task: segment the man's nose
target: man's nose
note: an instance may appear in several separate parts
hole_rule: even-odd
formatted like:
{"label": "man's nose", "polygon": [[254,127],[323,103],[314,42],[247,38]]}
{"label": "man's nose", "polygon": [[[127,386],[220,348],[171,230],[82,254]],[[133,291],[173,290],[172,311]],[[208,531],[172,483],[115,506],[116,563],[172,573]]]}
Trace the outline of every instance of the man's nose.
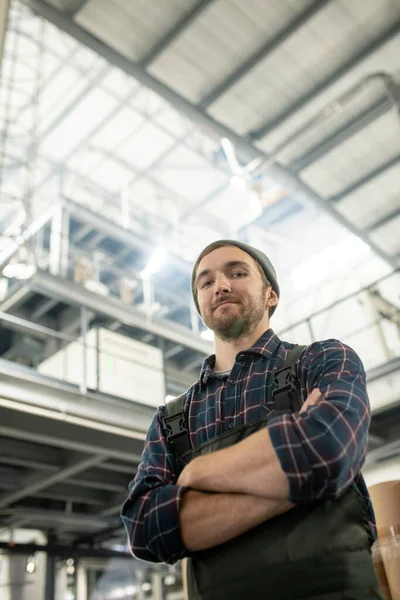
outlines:
{"label": "man's nose", "polygon": [[228,293],[231,291],[231,287],[229,279],[224,275],[222,274],[216,277],[215,286],[215,293],[218,294],[224,293]]}

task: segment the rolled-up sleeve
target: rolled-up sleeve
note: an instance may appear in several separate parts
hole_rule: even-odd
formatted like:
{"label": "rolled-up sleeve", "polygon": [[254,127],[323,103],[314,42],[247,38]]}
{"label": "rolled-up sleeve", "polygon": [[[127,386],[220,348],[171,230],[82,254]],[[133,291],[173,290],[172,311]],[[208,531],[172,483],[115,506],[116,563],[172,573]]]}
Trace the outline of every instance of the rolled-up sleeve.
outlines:
{"label": "rolled-up sleeve", "polygon": [[370,408],[366,388],[366,377],[362,362],[354,350],[337,340],[314,343],[306,349],[300,367],[300,377],[304,394],[309,394],[315,387],[321,391],[321,398],[316,405],[310,407],[302,414],[287,414],[271,418],[268,424],[270,436],[282,468],[288,477],[289,485],[289,500],[294,503],[308,503],[320,498],[337,498],[354,480],[359,473],[365,458],[370,417]]}
{"label": "rolled-up sleeve", "polygon": [[188,488],[176,485],[176,465],[175,456],[166,441],[160,424],[163,412],[162,406],[157,412],[148,431],[144,449],[135,479],[131,483],[129,487],[129,496],[123,505],[121,513],[122,521],[127,531],[131,550],[135,557],[144,560],[154,562],[163,562],[172,564],[184,557],[186,551],[180,535],[179,512],[182,498]]}

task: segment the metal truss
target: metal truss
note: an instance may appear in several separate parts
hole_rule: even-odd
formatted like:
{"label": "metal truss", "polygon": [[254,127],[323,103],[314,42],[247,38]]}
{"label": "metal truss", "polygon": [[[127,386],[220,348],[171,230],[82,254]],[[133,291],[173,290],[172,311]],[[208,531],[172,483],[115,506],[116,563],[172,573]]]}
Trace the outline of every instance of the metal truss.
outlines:
{"label": "metal truss", "polygon": [[[121,69],[158,94],[183,114],[218,139],[225,137],[229,138],[239,151],[250,160],[259,158],[268,162],[269,156],[257,148],[249,141],[218,122],[200,108],[194,105],[150,74],[138,64],[134,63],[113,50],[41,0],[24,0],[33,10],[76,39],[96,52],[106,60]],[[380,257],[393,268],[397,268],[398,260],[389,255],[376,244],[363,232],[341,214],[329,203],[313,190],[292,171],[276,162],[268,166],[269,174],[287,190],[288,194],[306,204],[313,204],[317,206],[371,247],[375,254]],[[361,52],[358,57],[353,57],[346,66],[348,70],[364,59],[392,37],[397,34],[399,23],[391,24],[390,29],[373,44]],[[329,85],[346,72],[344,66],[341,71],[330,77]]]}

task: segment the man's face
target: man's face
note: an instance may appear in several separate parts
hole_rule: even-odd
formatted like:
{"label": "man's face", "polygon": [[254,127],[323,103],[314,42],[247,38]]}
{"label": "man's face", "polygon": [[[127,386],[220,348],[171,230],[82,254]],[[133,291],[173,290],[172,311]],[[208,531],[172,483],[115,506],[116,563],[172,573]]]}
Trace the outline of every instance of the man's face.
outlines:
{"label": "man's face", "polygon": [[227,246],[215,250],[201,259],[197,269],[195,283],[201,315],[206,326],[215,332],[218,337],[225,340],[234,339],[253,332],[262,319],[268,318],[266,311],[267,290],[256,262],[249,254],[234,246]]}

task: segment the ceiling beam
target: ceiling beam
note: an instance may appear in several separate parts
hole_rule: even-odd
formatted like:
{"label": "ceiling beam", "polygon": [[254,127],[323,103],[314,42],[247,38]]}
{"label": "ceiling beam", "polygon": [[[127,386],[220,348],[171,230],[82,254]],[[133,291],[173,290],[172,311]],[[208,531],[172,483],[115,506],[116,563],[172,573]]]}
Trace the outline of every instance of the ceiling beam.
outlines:
{"label": "ceiling beam", "polygon": [[356,55],[351,57],[335,71],[329,74],[325,79],[310,90],[306,91],[301,97],[277,116],[247,134],[254,140],[259,140],[265,137],[300,110],[313,101],[321,94],[325,92],[332,86],[380,49],[400,33],[400,20],[397,21],[390,23],[389,27],[383,32],[379,33],[373,41],[360,49]]}
{"label": "ceiling beam", "polygon": [[0,401],[0,435],[26,441],[35,442],[39,440],[43,443],[53,447],[88,453],[107,455],[119,461],[124,461],[133,466],[140,462],[140,457],[143,450],[144,436],[141,440],[134,437],[120,435],[106,431],[97,430],[69,421],[61,421],[46,415],[36,414],[41,411],[18,410],[9,406],[9,401],[5,407]]}
{"label": "ceiling beam", "polygon": [[366,185],[370,183],[376,178],[384,173],[391,168],[400,164],[400,154],[391,158],[372,170],[365,174],[346,188],[336,195],[332,196],[328,199],[329,202],[335,204],[339,202],[346,197],[355,192]]}
{"label": "ceiling beam", "polygon": [[42,317],[53,308],[57,303],[58,302],[53,299],[43,299],[45,300],[41,301],[34,311],[30,315],[32,320],[37,320]]}
{"label": "ceiling beam", "polygon": [[[48,545],[39,545],[35,543],[13,543],[0,541],[0,547],[5,553],[16,554],[30,555],[36,552],[41,552],[61,558],[73,558],[84,557],[97,558],[95,557],[125,559],[132,564],[132,555],[127,552],[121,552],[106,548],[95,547],[89,548],[80,547],[75,545],[58,545],[54,544]],[[52,521],[62,524],[74,525],[78,528],[86,525],[86,523],[96,528],[102,527],[104,529],[107,525],[107,520],[103,520],[98,517],[93,517],[86,515],[75,516],[53,511],[36,511],[32,510],[32,517],[40,517],[45,523],[47,514]],[[22,511],[15,509],[13,514],[21,514]]]}
{"label": "ceiling beam", "polygon": [[324,139],[305,154],[297,158],[290,163],[290,168],[294,171],[298,173],[305,169],[310,165],[317,161],[352,137],[389,111],[393,107],[388,97],[386,97],[377,101],[373,106],[368,108],[351,121],[345,123],[330,136]]}
{"label": "ceiling beam", "polygon": [[138,63],[142,68],[146,68],[160,56],[183,32],[189,28],[189,26],[216,0],[200,0],[192,9],[181,17],[172,27],[167,33],[167,34],[158,41],[156,43],[145,56],[138,61]]}
{"label": "ceiling beam", "polygon": [[215,102],[235,85],[261,62],[286,42],[287,39],[307,23],[322,9],[333,0],[315,0],[312,4],[305,9],[300,15],[296,15],[292,21],[282,30],[264,44],[238,67],[231,72],[222,82],[218,84],[207,94],[202,98],[198,105],[203,108],[207,108]]}
{"label": "ceiling beam", "polygon": [[3,302],[0,303],[0,313],[7,313],[12,310],[23,304],[26,299],[31,293],[28,285],[25,283],[18,287],[8,295],[6,297]]}
{"label": "ceiling beam", "polygon": [[[110,63],[119,68],[159,95],[181,112],[191,119],[210,134],[219,138],[227,137],[250,160],[257,158],[268,160],[268,155],[257,148],[253,144],[210,116],[163,83],[151,75],[141,67],[123,56],[61,14],[42,0],[24,0],[24,2],[40,15],[71,36],[94,51]],[[389,255],[373,242],[358,228],[341,214],[329,203],[304,182],[293,172],[278,163],[274,163],[269,166],[269,174],[273,177],[286,189],[287,193],[303,204],[314,204],[327,213],[335,220],[356,236],[369,245],[373,252],[393,268],[397,268],[398,260]],[[360,53],[357,60],[353,57],[347,70],[355,66],[355,64],[368,56],[386,41],[398,33],[400,22],[396,22],[386,33]],[[334,82],[340,73],[336,72],[330,83]],[[343,66],[342,71],[346,72]]]}
{"label": "ceiling beam", "polygon": [[55,473],[45,477],[44,478],[42,473],[35,473],[20,481],[19,489],[8,494],[4,494],[0,496],[0,510],[28,496],[32,495],[61,481],[63,481],[69,477],[101,463],[106,457],[103,455],[93,455],[85,457],[78,455],[73,458],[66,466]]}
{"label": "ceiling beam", "polygon": [[79,13],[84,7],[87,4],[88,0],[67,0],[67,3],[66,10],[62,11],[70,17],[73,17]]}
{"label": "ceiling beam", "polygon": [[394,210],[387,214],[377,221],[376,221],[367,227],[366,230],[369,233],[377,230],[387,224],[394,219],[400,216],[400,208],[396,207]]}
{"label": "ceiling beam", "polygon": [[0,445],[2,449],[1,454],[1,462],[6,464],[25,467],[32,469],[40,469],[47,471],[56,472],[60,467],[62,459],[64,455],[62,451],[56,452],[53,447],[50,452],[47,447],[42,447],[36,443],[23,442],[22,440],[15,440],[4,437],[0,439]]}
{"label": "ceiling beam", "polygon": [[29,495],[30,498],[47,499],[64,502],[77,503],[82,503],[99,508],[106,506],[110,494],[105,493],[107,490],[91,490],[84,486],[71,485],[71,480],[68,479],[65,483],[58,483],[53,486],[44,488]]}

